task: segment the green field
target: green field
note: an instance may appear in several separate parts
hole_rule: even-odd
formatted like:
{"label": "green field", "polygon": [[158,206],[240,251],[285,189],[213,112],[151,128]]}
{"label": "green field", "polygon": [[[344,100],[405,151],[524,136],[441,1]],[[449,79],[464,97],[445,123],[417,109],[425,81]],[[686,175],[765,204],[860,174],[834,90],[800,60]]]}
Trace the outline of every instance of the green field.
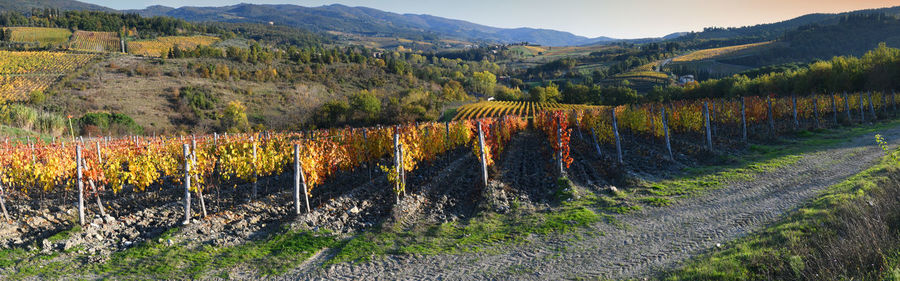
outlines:
{"label": "green field", "polygon": [[11,40],[15,42],[35,42],[42,46],[44,45],[63,44],[69,41],[72,34],[69,30],[61,28],[26,27],[10,27],[9,30],[12,31]]}

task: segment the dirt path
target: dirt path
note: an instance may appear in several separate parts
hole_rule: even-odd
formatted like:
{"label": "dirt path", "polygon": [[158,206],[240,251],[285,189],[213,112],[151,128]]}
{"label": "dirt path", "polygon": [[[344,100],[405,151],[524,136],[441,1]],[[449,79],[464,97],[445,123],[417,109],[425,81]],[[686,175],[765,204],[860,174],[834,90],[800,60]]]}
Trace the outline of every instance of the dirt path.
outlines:
{"label": "dirt path", "polygon": [[[675,205],[659,208],[648,208],[643,211],[617,217],[626,227],[620,228],[602,222],[594,227],[598,231],[602,231],[605,235],[570,241],[551,239],[537,239],[528,245],[484,253],[431,256],[389,256],[376,261],[355,265],[344,264],[299,274],[293,278],[330,280],[389,279],[415,280],[424,279],[503,279],[508,278],[541,280],[586,277],[624,278],[645,276],[677,265],[687,259],[715,247],[717,243],[724,243],[760,229],[778,219],[804,202],[813,198],[822,190],[868,168],[882,157],[882,153],[874,143],[872,133],[851,139],[837,147],[803,155],[799,161],[789,167],[765,173],[748,182],[732,182],[725,188],[712,191],[702,196],[680,200]],[[900,126],[880,132],[894,145],[900,144]]]}

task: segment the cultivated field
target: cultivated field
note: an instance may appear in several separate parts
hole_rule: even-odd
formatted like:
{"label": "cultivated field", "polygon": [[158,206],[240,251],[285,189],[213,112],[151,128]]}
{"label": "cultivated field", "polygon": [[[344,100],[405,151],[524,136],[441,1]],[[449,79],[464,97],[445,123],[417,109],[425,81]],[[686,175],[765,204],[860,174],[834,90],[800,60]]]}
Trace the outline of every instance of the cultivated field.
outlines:
{"label": "cultivated field", "polygon": [[165,37],[160,37],[152,40],[134,41],[127,41],[127,48],[129,54],[156,57],[164,57],[166,53],[176,46],[182,49],[192,49],[199,45],[207,46],[219,41],[219,38],[210,36],[167,36]]}
{"label": "cultivated field", "polygon": [[72,34],[68,29],[58,28],[28,27],[11,27],[7,29],[12,30],[11,40],[15,42],[36,42],[40,45],[59,45],[64,44],[69,41]]}
{"label": "cultivated field", "polygon": [[0,97],[6,100],[19,101],[27,99],[32,91],[43,91],[55,82],[58,78],[91,62],[97,56],[90,54],[78,54],[63,52],[35,51],[16,52],[10,51],[0,51]]}
{"label": "cultivated field", "polygon": [[74,34],[70,43],[70,48],[76,50],[96,52],[121,52],[121,44],[119,36],[116,32],[107,32],[85,31],[76,31]]}

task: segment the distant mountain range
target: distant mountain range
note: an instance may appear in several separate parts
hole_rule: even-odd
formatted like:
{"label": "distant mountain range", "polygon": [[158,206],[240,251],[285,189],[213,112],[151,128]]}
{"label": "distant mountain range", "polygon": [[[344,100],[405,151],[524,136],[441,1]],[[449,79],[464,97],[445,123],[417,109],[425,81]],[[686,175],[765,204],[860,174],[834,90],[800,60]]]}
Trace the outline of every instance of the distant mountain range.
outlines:
{"label": "distant mountain range", "polygon": [[[884,13],[891,15],[900,14],[900,7],[856,11],[838,14],[811,14],[780,22],[733,28],[709,28],[701,32],[678,32],[659,38],[631,39],[627,40],[604,37],[590,38],[556,30],[528,28],[497,28],[464,21],[420,14],[400,14],[364,7],[351,7],[337,4],[317,7],[308,7],[293,5],[271,5],[239,4],[225,7],[188,7],[174,8],[157,5],[138,10],[124,10],[119,12],[135,13],[145,16],[167,16],[193,21],[209,21],[243,23],[269,23],[300,28],[317,32],[334,32],[349,33],[367,36],[394,37],[417,40],[456,39],[473,42],[508,43],[528,42],[534,44],[553,46],[591,45],[617,42],[643,43],[666,40],[726,40],[743,39],[749,41],[775,40],[787,31],[813,24],[827,25],[837,23],[841,17],[850,14]],[[28,11],[32,8],[60,8],[66,10],[89,10],[116,11],[105,7],[72,0],[0,0],[0,10]]]}
{"label": "distant mountain range", "polygon": [[190,7],[174,8],[162,6],[153,6],[140,10],[129,10],[124,12],[133,12],[145,16],[168,16],[193,21],[245,22],[268,23],[298,27],[314,31],[333,31],[373,36],[411,36],[426,39],[433,37],[446,37],[472,41],[483,41],[509,43],[527,42],[535,44],[552,46],[581,45],[617,41],[617,39],[605,37],[589,38],[555,30],[527,28],[499,28],[476,24],[470,22],[427,15],[411,14],[398,14],[365,7],[351,7],[337,4],[317,7],[306,7],[294,5],[269,5],[240,4],[224,7]]}
{"label": "distant mountain range", "polygon": [[33,8],[57,8],[63,10],[78,10],[101,11],[114,11],[116,10],[98,5],[69,0],[0,0],[0,11],[10,11],[29,12]]}

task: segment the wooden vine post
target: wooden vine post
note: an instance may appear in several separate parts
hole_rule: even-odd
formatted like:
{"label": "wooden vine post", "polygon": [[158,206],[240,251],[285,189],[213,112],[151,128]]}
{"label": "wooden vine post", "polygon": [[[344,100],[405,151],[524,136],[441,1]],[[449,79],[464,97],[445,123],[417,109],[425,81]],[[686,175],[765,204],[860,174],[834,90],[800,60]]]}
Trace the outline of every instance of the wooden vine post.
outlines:
{"label": "wooden vine post", "polygon": [[[716,104],[714,100],[712,103],[711,110],[708,111],[709,116],[708,117],[708,124],[710,128],[712,133],[711,135],[716,133],[716,130],[714,122],[716,119],[715,113],[716,111]],[[710,145],[710,150],[712,149]]]}
{"label": "wooden vine post", "polygon": [[831,107],[833,114],[833,121],[835,125],[835,127],[838,123],[837,114],[838,116],[838,111],[836,107],[836,100],[835,95],[833,92],[831,95]]}
{"label": "wooden vine post", "polygon": [[482,124],[479,120],[477,123],[479,142],[479,146],[481,158],[481,164],[482,178],[485,188],[488,184],[488,178],[487,159],[484,134],[482,128]]}
{"label": "wooden vine post", "polygon": [[[88,179],[89,184],[91,188],[94,192],[97,205],[100,213],[103,218],[107,217],[106,213],[101,201],[100,194],[100,190],[96,186],[93,179]],[[102,169],[102,156],[100,148],[100,141],[96,141],[96,148],[98,159],[98,165],[97,169]]]}
{"label": "wooden vine post", "polygon": [[299,215],[301,212],[300,202],[299,197],[300,199],[301,185],[303,191],[307,213],[310,213],[309,197],[308,195],[304,172],[301,165],[300,158],[300,144],[294,144],[294,167],[295,171],[294,186],[294,196],[295,214]]}
{"label": "wooden vine post", "polygon": [[183,144],[184,167],[184,208],[185,218],[182,224],[186,225],[190,223],[191,215],[191,210],[190,205],[191,201],[190,188],[191,181],[190,166],[190,157],[191,159],[189,144]]}
{"label": "wooden vine post", "polygon": [[563,118],[561,115],[558,120],[557,133],[557,151],[556,155],[557,160],[558,172],[560,176],[563,175],[563,168],[562,141],[561,136],[562,138],[563,122]]}
{"label": "wooden vine post", "polygon": [[745,97],[741,97],[740,106],[741,104],[741,111],[742,133],[742,139],[744,143],[748,143],[748,131],[746,118]]}
{"label": "wooden vine post", "polygon": [[793,124],[793,128],[795,131],[799,129],[799,124],[798,115],[797,104],[796,95],[792,95],[792,104]]}
{"label": "wooden vine post", "polygon": [[[197,185],[196,192],[200,201],[200,204],[202,212],[202,216],[203,218],[207,217],[207,213],[206,209],[205,202],[201,186],[198,184],[200,183],[199,178],[199,174],[195,173],[193,176]],[[191,165],[196,167],[197,147],[196,143],[196,139],[192,135],[191,144],[191,148],[193,153],[191,155]]]}
{"label": "wooden vine post", "polygon": [[864,106],[865,102],[864,101],[863,95],[860,91],[859,96],[859,103],[860,117],[860,121],[861,123],[865,123],[865,122],[864,111],[865,113]]}
{"label": "wooden vine post", "polygon": [[251,136],[250,140],[252,144],[252,167],[254,174],[254,179],[252,183],[252,192],[251,199],[255,199],[258,194],[258,184],[259,178],[257,166],[257,144]]}
{"label": "wooden vine post", "polygon": [[619,135],[617,123],[616,108],[614,107],[613,106],[612,110],[613,130],[616,143],[617,157],[619,164],[624,164],[623,155],[622,151],[620,135]]}
{"label": "wooden vine post", "polygon": [[406,196],[405,187],[406,189],[406,184],[405,157],[404,148],[402,143],[398,146],[398,150],[400,157],[400,167],[399,171],[400,171],[399,177],[401,182],[401,187],[400,191],[401,193],[404,197]]}
{"label": "wooden vine post", "polygon": [[887,113],[887,92],[886,90],[882,92],[882,113],[886,115]]}
{"label": "wooden vine post", "polygon": [[597,137],[595,131],[596,130],[592,127],[591,126],[591,131],[593,143],[598,157],[602,156],[602,153],[598,143]]}
{"label": "wooden vine post", "polygon": [[891,99],[892,109],[895,113],[897,109],[896,107],[895,92],[893,89],[891,92]]}
{"label": "wooden vine post", "polygon": [[776,134],[775,130],[774,115],[773,110],[772,99],[771,98],[767,98],[768,111],[767,112],[771,136],[775,139]]}
{"label": "wooden vine post", "polygon": [[665,142],[669,157],[670,160],[674,161],[674,158],[671,146],[669,132],[667,123],[666,108],[664,105],[661,109],[661,117],[662,127],[664,132]]}
{"label": "wooden vine post", "polygon": [[819,120],[818,100],[818,97],[814,95],[813,96],[814,114],[815,124],[815,128],[818,129],[820,125]]}
{"label": "wooden vine post", "polygon": [[849,103],[849,97],[845,91],[843,95],[844,97],[844,101],[846,116],[847,114],[848,123],[852,123],[852,119],[851,114]]}
{"label": "wooden vine post", "polygon": [[394,156],[396,179],[394,192],[396,197],[396,201],[399,205],[399,192],[401,188],[400,176],[400,172],[402,169],[401,163],[402,155],[400,154],[399,143],[399,126],[395,126],[394,143]]}
{"label": "wooden vine post", "polygon": [[80,226],[86,223],[85,219],[84,208],[84,189],[83,180],[82,153],[82,147],[76,144],[76,169],[77,177],[78,199],[78,213]]}
{"label": "wooden vine post", "polygon": [[706,138],[707,142],[707,146],[710,151],[713,150],[711,135],[710,120],[708,102],[704,102],[703,109],[703,114],[705,122]]}
{"label": "wooden vine post", "polygon": [[867,93],[867,97],[868,97],[870,113],[873,121],[877,120],[877,116],[874,107],[874,103],[871,91],[870,91],[868,92]]}
{"label": "wooden vine post", "polygon": [[[5,206],[5,190],[4,190],[2,181],[0,181],[0,209],[2,209],[2,213],[5,221],[9,221],[10,219],[7,210]],[[0,174],[0,178],[2,178],[2,174]]]}

